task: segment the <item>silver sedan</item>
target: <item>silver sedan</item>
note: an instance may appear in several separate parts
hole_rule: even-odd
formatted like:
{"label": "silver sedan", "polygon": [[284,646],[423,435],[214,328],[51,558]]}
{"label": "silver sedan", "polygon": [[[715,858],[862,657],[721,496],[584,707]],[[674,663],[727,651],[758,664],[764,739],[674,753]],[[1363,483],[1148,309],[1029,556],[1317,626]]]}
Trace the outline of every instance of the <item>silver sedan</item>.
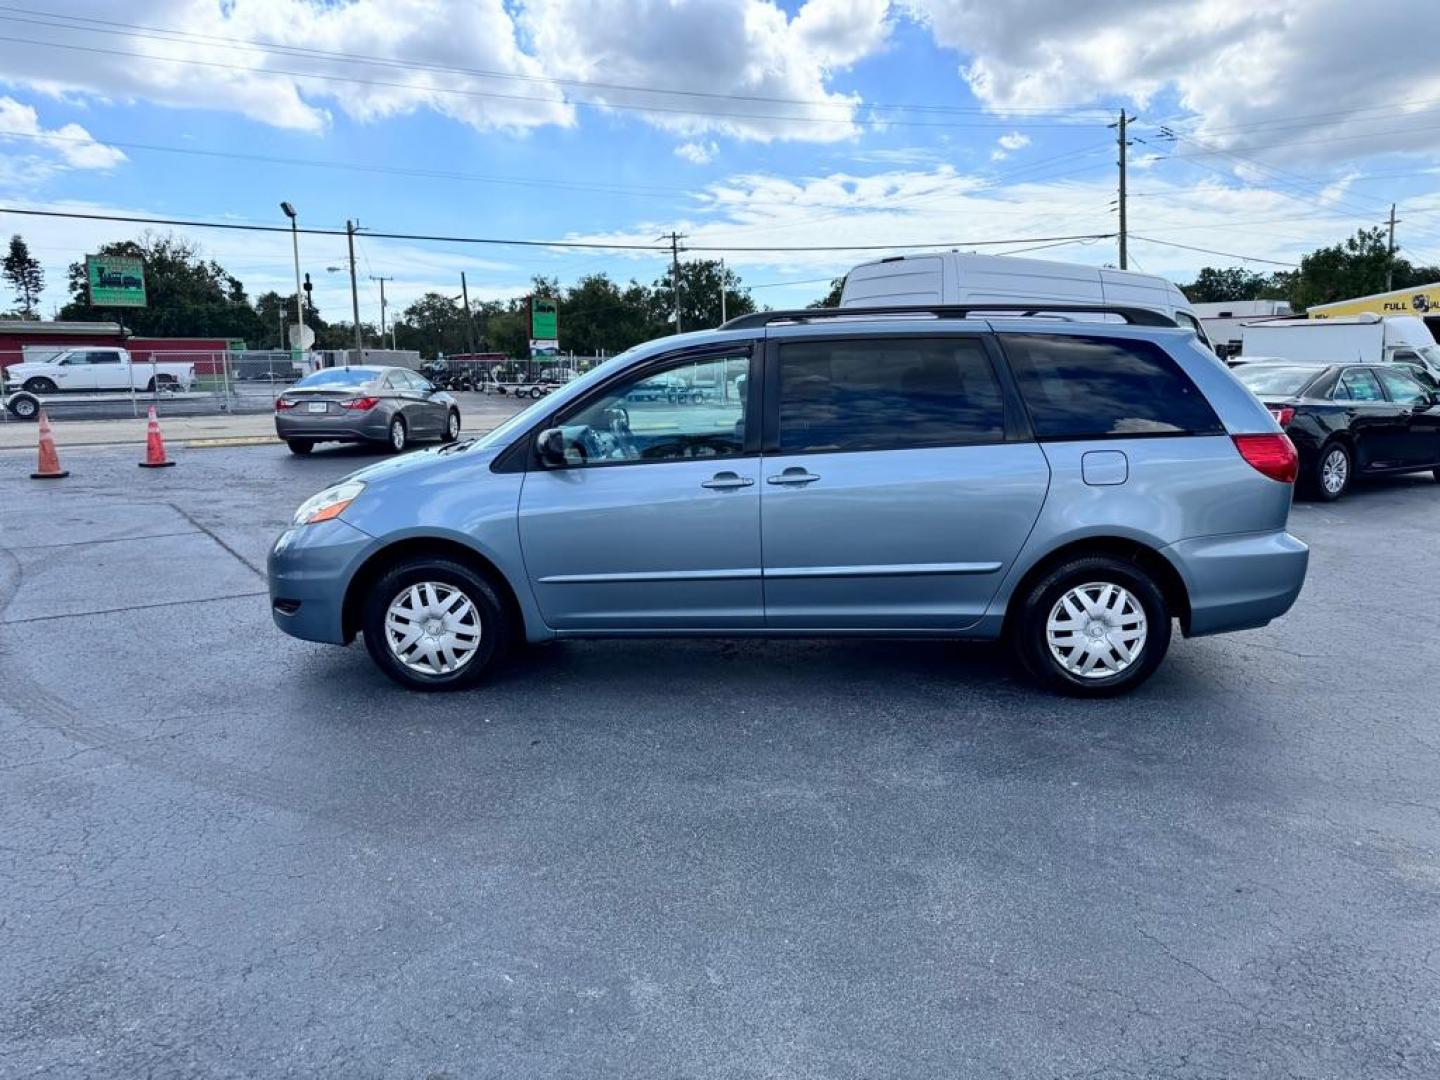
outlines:
{"label": "silver sedan", "polygon": [[461,421],[457,400],[415,372],[401,367],[355,366],[327,369],[308,375],[282,394],[275,403],[276,432],[294,454],[308,454],[318,442],[373,442],[383,444],[394,453],[404,450],[412,440],[434,438],[451,443],[459,437]]}

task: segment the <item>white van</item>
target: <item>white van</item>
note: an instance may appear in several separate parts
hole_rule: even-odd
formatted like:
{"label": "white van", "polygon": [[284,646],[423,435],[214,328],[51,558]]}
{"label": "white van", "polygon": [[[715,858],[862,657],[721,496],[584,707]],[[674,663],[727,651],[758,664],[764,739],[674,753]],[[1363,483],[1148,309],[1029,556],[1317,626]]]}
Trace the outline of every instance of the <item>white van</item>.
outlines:
{"label": "white van", "polygon": [[1159,276],[1085,265],[950,251],[932,254],[890,257],[857,266],[846,276],[839,306],[860,308],[896,305],[970,304],[992,302],[1052,301],[1057,303],[1126,305],[1154,310],[1173,318],[1178,325],[1193,330],[1208,348],[1210,343],[1193,306],[1175,284]]}

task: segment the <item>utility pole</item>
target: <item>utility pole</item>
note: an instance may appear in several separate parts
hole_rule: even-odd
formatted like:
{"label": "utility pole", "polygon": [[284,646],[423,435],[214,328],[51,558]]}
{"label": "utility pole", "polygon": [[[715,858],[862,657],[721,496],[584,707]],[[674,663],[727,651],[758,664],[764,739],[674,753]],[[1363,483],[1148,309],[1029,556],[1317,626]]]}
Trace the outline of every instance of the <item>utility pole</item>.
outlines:
{"label": "utility pole", "polygon": [[473,320],[468,295],[468,286],[465,273],[463,270],[461,274],[462,284],[462,295],[465,312],[467,349],[470,354],[476,353],[473,328]]}
{"label": "utility pole", "polygon": [[361,333],[358,298],[358,289],[354,248],[354,236],[359,223],[347,219],[346,224],[350,278],[352,293],[352,308],[354,328],[354,346],[357,352],[357,362],[363,362],[363,345]]}
{"label": "utility pole", "polygon": [[1392,202],[1388,219],[1388,256],[1384,291],[1389,292],[1393,287],[1393,275],[1394,257],[1396,248],[1395,241],[1395,227],[1397,223],[1396,214],[1396,204]]}
{"label": "utility pole", "polygon": [[1127,116],[1123,107],[1119,113],[1117,126],[1118,132],[1118,168],[1119,172],[1118,197],[1118,249],[1120,269],[1128,269],[1127,196]]}
{"label": "utility pole", "polygon": [[662,234],[657,240],[670,240],[672,255],[672,288],[675,311],[674,320],[676,334],[682,332],[681,317],[680,266],[678,257],[680,240],[684,239],[685,235],[673,231],[669,234]]}
{"label": "utility pole", "polygon": [[[393,276],[389,277],[371,275],[370,280],[378,282],[380,287],[381,328],[381,345],[383,349],[386,333],[386,313],[387,303],[385,293],[385,281],[394,280]],[[396,348],[395,342],[392,336],[391,349]]]}

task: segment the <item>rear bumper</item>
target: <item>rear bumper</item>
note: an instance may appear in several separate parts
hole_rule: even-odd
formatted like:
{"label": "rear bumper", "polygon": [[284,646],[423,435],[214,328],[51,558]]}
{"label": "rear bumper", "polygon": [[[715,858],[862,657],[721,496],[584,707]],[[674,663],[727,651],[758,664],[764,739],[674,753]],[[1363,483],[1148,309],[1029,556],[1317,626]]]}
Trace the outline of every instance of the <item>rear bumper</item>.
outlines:
{"label": "rear bumper", "polygon": [[375,410],[346,416],[333,414],[314,415],[282,413],[275,416],[277,436],[282,439],[310,439],[320,441],[388,441],[388,419]]}
{"label": "rear bumper", "polygon": [[283,632],[305,640],[338,644],[346,643],[343,625],[343,606],[346,589],[355,571],[376,544],[373,537],[337,518],[323,523],[291,528],[279,536],[268,557],[268,577],[273,620]]}
{"label": "rear bumper", "polygon": [[1282,531],[1206,537],[1181,541],[1162,550],[1183,577],[1190,600],[1190,617],[1185,629],[1188,637],[1260,627],[1287,612],[1298,597],[1307,573],[1309,549],[1302,541]]}

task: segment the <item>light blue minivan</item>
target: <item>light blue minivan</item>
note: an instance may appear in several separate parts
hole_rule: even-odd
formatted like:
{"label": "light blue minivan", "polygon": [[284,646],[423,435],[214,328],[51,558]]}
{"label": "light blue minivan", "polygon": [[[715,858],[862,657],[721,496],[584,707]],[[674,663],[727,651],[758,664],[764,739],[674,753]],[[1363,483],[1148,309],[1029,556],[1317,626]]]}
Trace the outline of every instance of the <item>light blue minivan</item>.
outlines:
{"label": "light blue minivan", "polygon": [[1164,658],[1176,620],[1187,637],[1261,626],[1288,611],[1303,584],[1309,551],[1286,530],[1296,469],[1295,451],[1272,417],[1191,332],[1144,308],[983,305],[748,314],[711,331],[658,339],[612,359],[484,436],[367,467],[306,501],[269,555],[270,592],[276,625],[305,640],[347,644],[360,633],[374,662],[403,685],[433,691],[476,682],[518,642],[572,637],[900,635],[1009,640],[1024,668],[1044,686],[1082,695],[1116,694],[1140,684]]}

